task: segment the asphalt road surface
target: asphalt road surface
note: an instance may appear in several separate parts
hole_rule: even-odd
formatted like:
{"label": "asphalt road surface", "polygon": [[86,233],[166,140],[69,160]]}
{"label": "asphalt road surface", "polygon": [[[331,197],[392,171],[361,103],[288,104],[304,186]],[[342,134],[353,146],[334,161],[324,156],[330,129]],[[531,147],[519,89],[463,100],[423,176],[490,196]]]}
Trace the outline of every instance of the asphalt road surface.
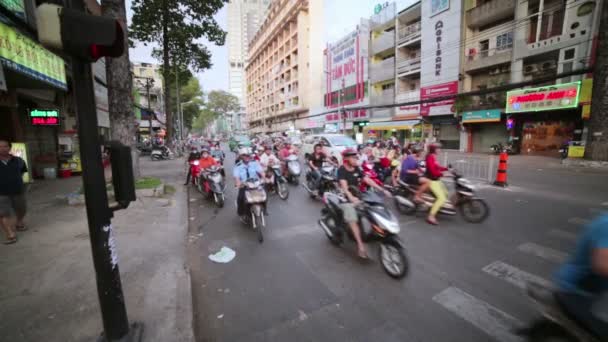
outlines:
{"label": "asphalt road surface", "polygon": [[[311,199],[302,188],[291,186],[289,199],[285,202],[275,195],[270,197],[264,244],[258,243],[256,233],[238,221],[235,204],[236,192],[229,178],[225,208],[217,209],[192,188],[189,192],[189,236],[188,257],[192,275],[195,334],[198,341],[496,341],[504,342],[521,341],[512,330],[530,322],[538,316],[520,289],[527,280],[550,283],[557,268],[573,249],[576,237],[586,222],[608,207],[608,173],[589,170],[542,169],[532,166],[514,172],[523,183],[510,179],[512,186],[506,190],[484,185],[478,191],[491,205],[491,215],[485,223],[476,225],[464,222],[460,217],[439,217],[440,225],[436,227],[426,224],[422,213],[414,217],[400,216],[402,234],[410,264],[410,273],[404,280],[394,280],[385,274],[378,261],[377,245],[368,246],[372,260],[363,262],[357,258],[352,241],[341,247],[332,246],[316,223],[322,204]],[[227,264],[213,263],[208,256],[218,251],[224,246],[234,249],[236,257]],[[581,187],[571,186],[566,191],[559,185],[569,179],[575,180]],[[226,163],[227,174],[232,174],[233,156],[229,153]]]}

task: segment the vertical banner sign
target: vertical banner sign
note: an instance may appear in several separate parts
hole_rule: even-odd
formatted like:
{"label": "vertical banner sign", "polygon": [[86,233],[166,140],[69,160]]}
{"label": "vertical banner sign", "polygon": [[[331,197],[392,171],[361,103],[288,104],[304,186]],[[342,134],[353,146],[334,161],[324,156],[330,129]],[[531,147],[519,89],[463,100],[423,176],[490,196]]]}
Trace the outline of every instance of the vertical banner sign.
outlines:
{"label": "vertical banner sign", "polygon": [[[458,93],[458,83],[460,59],[460,48],[459,44],[461,36],[461,10],[462,2],[458,0],[432,0],[422,2],[421,14],[422,18],[421,55],[421,100],[428,99],[433,97],[454,95]],[[446,115],[453,114],[454,100],[447,100],[438,102],[421,104],[420,112],[422,116],[437,115]]]}
{"label": "vertical banner sign", "polygon": [[[356,30],[350,33],[336,42],[327,45],[324,58],[324,67],[326,80],[325,85],[324,108],[326,112],[335,108],[336,112],[325,116],[325,122],[338,122],[342,120],[337,111],[343,106],[360,105],[369,105],[368,82],[368,58],[369,32],[369,20],[362,19]],[[347,111],[346,115],[349,120],[368,117],[367,111],[363,110]],[[343,93],[340,99],[340,94],[343,89]]]}

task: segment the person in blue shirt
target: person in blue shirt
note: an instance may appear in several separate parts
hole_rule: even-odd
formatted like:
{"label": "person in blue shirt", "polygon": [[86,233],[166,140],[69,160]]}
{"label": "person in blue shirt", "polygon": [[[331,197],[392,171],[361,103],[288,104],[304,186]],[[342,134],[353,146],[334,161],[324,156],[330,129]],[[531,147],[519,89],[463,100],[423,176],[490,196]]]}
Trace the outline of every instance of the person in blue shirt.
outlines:
{"label": "person in blue shirt", "polygon": [[244,211],[245,207],[244,203],[245,195],[245,188],[241,185],[249,179],[264,179],[264,172],[260,164],[256,161],[251,159],[251,152],[249,148],[241,148],[238,152],[240,162],[233,168],[233,176],[235,181],[235,185],[239,190],[237,198],[237,214],[241,216],[245,215]]}
{"label": "person in blue shirt", "polygon": [[600,338],[608,338],[608,216],[607,212],[588,225],[583,234],[579,237],[575,251],[569,260],[558,270],[556,282],[558,288],[555,294],[556,299],[566,313],[575,321]]}
{"label": "person in blue shirt", "polygon": [[420,186],[416,192],[414,197],[414,201],[421,202],[421,196],[428,188],[430,184],[429,179],[426,178],[420,175],[421,173],[420,169],[419,164],[421,149],[417,147],[413,147],[409,146],[411,147],[406,148],[407,157],[403,161],[401,165],[400,178],[405,183],[416,186]]}

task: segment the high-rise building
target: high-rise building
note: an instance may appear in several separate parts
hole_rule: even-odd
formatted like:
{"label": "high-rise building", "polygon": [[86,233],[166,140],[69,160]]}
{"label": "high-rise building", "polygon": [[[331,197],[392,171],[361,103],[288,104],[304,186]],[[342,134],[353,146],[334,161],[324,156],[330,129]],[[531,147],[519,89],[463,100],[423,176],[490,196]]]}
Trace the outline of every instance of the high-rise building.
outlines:
{"label": "high-rise building", "polygon": [[250,127],[254,131],[272,132],[308,128],[309,116],[323,112],[323,81],[325,77],[323,71],[323,17],[323,0],[275,0],[270,7],[266,18],[250,44],[248,62],[246,67],[247,85],[247,115]]}
{"label": "high-rise building", "polygon": [[227,8],[228,12],[228,25],[227,34],[229,69],[229,92],[238,97],[242,104],[245,104],[244,77],[244,67],[247,62],[248,48],[249,41],[252,40],[259,27],[264,19],[268,7],[271,0],[231,0],[228,4]]}

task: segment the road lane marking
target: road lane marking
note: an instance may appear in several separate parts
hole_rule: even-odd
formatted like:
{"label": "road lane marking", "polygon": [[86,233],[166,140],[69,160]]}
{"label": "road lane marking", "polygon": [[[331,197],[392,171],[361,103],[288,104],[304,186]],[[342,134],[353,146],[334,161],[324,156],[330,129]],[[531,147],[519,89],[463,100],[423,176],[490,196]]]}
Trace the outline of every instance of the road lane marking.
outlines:
{"label": "road lane marking", "polygon": [[573,218],[568,219],[568,223],[576,225],[585,225],[589,223],[591,221],[583,218],[575,217]]}
{"label": "road lane marking", "polygon": [[480,300],[465,292],[455,287],[449,287],[433,297],[433,301],[439,304],[454,314],[465,320],[495,339],[500,342],[519,342],[524,340],[513,333],[515,329],[522,326],[522,323],[515,318],[491,305],[484,301]]}
{"label": "road lane marking", "polygon": [[519,246],[518,245],[518,250],[525,253],[533,255],[546,260],[560,264],[564,262],[568,257],[566,253],[546,247],[533,243],[525,243]]}
{"label": "road lane marking", "polygon": [[552,284],[551,282],[543,278],[521,270],[515,267],[500,261],[496,261],[481,269],[486,273],[496,277],[505,281],[523,290],[525,290],[528,283],[535,283],[547,288],[551,288]]}
{"label": "road lane marking", "polygon": [[550,235],[574,242],[577,238],[577,234],[562,230],[556,229],[549,231],[549,233]]}

